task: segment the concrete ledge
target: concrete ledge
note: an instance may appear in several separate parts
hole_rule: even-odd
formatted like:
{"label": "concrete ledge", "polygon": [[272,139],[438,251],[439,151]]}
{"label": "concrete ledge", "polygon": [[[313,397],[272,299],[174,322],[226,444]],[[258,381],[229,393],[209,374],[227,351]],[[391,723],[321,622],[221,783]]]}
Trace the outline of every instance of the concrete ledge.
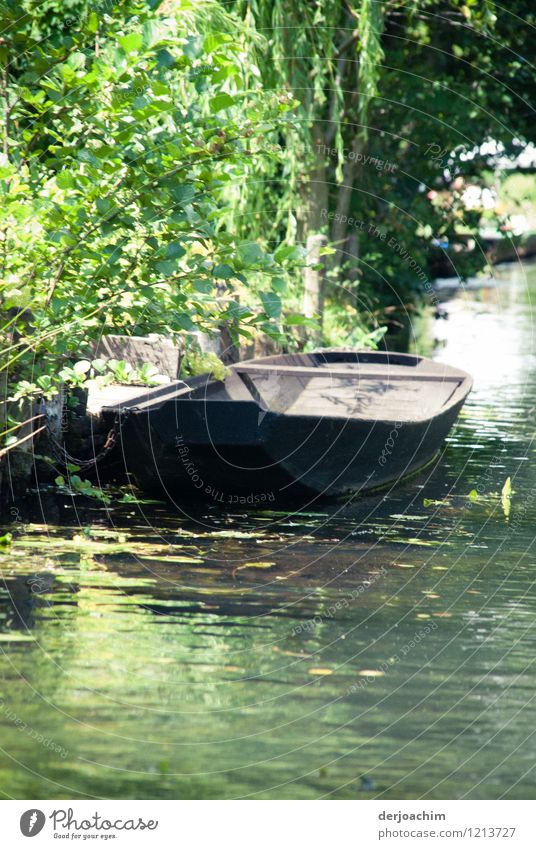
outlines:
{"label": "concrete ledge", "polygon": [[102,336],[100,340],[91,346],[91,358],[124,360],[134,367],[139,367],[144,363],[149,363],[155,366],[160,374],[165,375],[171,380],[175,380],[178,376],[180,360],[180,348],[169,338],[155,334],[151,334],[145,337],[110,335]]}

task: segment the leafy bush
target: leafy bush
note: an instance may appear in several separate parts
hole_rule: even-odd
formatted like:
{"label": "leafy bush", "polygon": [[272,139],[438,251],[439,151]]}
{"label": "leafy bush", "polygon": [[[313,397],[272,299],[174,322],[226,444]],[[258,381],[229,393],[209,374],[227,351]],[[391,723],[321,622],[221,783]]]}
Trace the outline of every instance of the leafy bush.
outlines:
{"label": "leafy bush", "polygon": [[[241,58],[228,33],[236,23],[216,4],[207,2],[193,6],[187,1],[166,5],[167,15],[139,0],[102,3],[99,9],[78,1],[63,8],[55,2],[27,2],[2,3],[5,23],[0,55],[3,66],[5,144],[0,159],[0,309],[16,315],[4,321],[2,366],[28,382],[19,384],[18,395],[35,387],[50,394],[59,377],[74,386],[84,383],[87,370],[79,360],[89,342],[107,329],[126,334],[163,333],[177,337],[228,323],[234,332],[247,334],[257,327],[268,333],[280,334],[281,318],[271,281],[285,274],[277,261],[256,242],[236,239],[224,226],[223,190],[250,157],[259,132],[290,106],[273,95],[241,91]],[[72,362],[58,371],[58,359]]]}

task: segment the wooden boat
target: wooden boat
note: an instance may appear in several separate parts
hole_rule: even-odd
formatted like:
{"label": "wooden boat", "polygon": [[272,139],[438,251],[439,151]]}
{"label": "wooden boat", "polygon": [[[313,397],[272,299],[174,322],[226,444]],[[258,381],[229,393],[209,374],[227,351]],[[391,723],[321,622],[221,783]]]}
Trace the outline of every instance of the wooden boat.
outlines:
{"label": "wooden boat", "polygon": [[144,490],[165,492],[170,496],[191,493],[225,504],[261,504],[308,494],[332,496],[352,491],[362,492],[394,483],[427,464],[439,450],[471,388],[472,380],[465,372],[421,357],[399,353],[332,350],[267,357],[235,364],[223,382],[206,375],[152,389],[126,403],[104,410],[109,417],[128,411],[121,423],[121,441],[125,464]]}

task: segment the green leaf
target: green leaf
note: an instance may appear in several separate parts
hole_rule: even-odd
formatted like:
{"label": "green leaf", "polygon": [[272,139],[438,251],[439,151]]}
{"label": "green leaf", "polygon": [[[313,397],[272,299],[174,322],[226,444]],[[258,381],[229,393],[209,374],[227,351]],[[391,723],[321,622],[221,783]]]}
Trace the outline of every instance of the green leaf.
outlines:
{"label": "green leaf", "polygon": [[56,175],[56,183],[60,188],[69,189],[74,186],[74,181],[72,176],[69,172],[63,171]]}
{"label": "green leaf", "polygon": [[91,369],[91,365],[90,361],[86,360],[82,360],[75,363],[73,367],[74,372],[78,375],[82,375],[87,373]]}
{"label": "green leaf", "polygon": [[158,51],[157,56],[157,62],[158,68],[171,68],[175,66],[176,61],[172,54],[165,48]]}
{"label": "green leaf", "polygon": [[230,279],[235,276],[233,269],[227,264],[223,263],[217,265],[213,268],[212,273],[215,278],[225,280]]}
{"label": "green leaf", "polygon": [[106,370],[107,364],[105,360],[101,358],[96,358],[98,359],[93,360],[91,364],[94,370],[99,374],[103,374]]}
{"label": "green leaf", "polygon": [[279,318],[281,314],[281,300],[277,293],[273,292],[263,292],[259,294],[266,314],[270,318]]}
{"label": "green leaf", "polygon": [[143,42],[143,38],[141,34],[135,32],[119,38],[119,43],[121,47],[125,53],[138,52],[142,46]]}
{"label": "green leaf", "polygon": [[165,276],[171,276],[176,273],[177,268],[175,260],[161,260],[155,264],[155,269],[161,274]]}
{"label": "green leaf", "polygon": [[167,96],[171,95],[171,89],[165,84],[158,80],[151,81],[151,87],[152,91],[155,96]]}
{"label": "green leaf", "polygon": [[79,51],[75,51],[68,57],[67,62],[68,67],[74,70],[79,70],[85,67],[86,59],[85,54]]}
{"label": "green leaf", "polygon": [[173,242],[168,244],[167,249],[167,255],[168,259],[176,259],[180,258],[184,256],[186,252],[184,248],[179,242]]}
{"label": "green leaf", "polygon": [[235,103],[235,99],[228,94],[224,92],[222,92],[211,99],[209,103],[211,113],[216,113],[224,109],[232,107]]}
{"label": "green leaf", "polygon": [[193,331],[198,330],[196,326],[192,321],[190,317],[186,314],[183,314],[176,317],[176,323],[181,329],[189,331]]}
{"label": "green leaf", "polygon": [[513,492],[511,481],[511,477],[507,477],[502,489],[501,492],[502,497],[504,497],[508,498],[512,496]]}
{"label": "green leaf", "polygon": [[97,32],[99,24],[99,19],[97,13],[93,10],[89,15],[87,21],[87,31],[93,34]]}
{"label": "green leaf", "polygon": [[158,368],[154,364],[146,362],[142,364],[138,371],[139,378],[145,383],[154,383],[155,378],[158,374]]}
{"label": "green leaf", "polygon": [[236,301],[229,301],[226,311],[230,318],[237,320],[245,319],[253,315],[250,309]]}
{"label": "green leaf", "polygon": [[46,389],[50,387],[52,383],[52,379],[50,375],[41,375],[37,378],[36,382],[39,387],[43,389]]}
{"label": "green leaf", "polygon": [[306,326],[313,327],[317,325],[314,319],[308,318],[303,315],[299,314],[287,314],[284,319],[286,325],[293,326]]}
{"label": "green leaf", "polygon": [[211,280],[204,278],[200,278],[193,281],[193,286],[195,291],[203,293],[208,294],[212,291],[213,287]]}
{"label": "green leaf", "polygon": [[304,250],[298,246],[281,246],[276,251],[274,255],[276,262],[280,263],[286,260],[292,261],[293,260],[303,259],[305,255]]}
{"label": "green leaf", "polygon": [[286,292],[287,284],[286,280],[280,277],[274,277],[272,280],[272,288],[280,294]]}
{"label": "green leaf", "polygon": [[511,482],[511,478],[509,476],[505,482],[501,491],[501,504],[506,520],[508,520],[511,512],[511,501],[513,493]]}
{"label": "green leaf", "polygon": [[225,33],[217,32],[215,33],[211,33],[204,38],[203,48],[206,53],[211,53],[217,50],[221,46],[231,40],[231,36]]}
{"label": "green leaf", "polygon": [[266,255],[257,242],[249,242],[247,243],[242,243],[238,248],[238,255],[243,263],[249,265],[254,265],[262,262],[266,259]]}
{"label": "green leaf", "polygon": [[195,187],[191,184],[187,184],[181,185],[174,182],[170,187],[170,193],[174,200],[184,205],[189,203],[194,197],[196,193]]}

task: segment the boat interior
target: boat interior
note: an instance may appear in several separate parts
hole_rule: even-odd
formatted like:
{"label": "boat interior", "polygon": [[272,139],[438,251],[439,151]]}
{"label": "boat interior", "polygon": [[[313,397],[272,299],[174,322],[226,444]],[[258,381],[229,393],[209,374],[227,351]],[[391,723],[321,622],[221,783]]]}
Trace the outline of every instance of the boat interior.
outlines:
{"label": "boat interior", "polygon": [[214,380],[208,375],[175,382],[129,399],[125,406],[133,406],[142,411],[174,399],[184,401],[255,401],[263,410],[290,415],[343,418],[357,418],[412,421],[431,417],[448,404],[463,382],[470,378],[462,371],[415,355],[381,352],[332,351],[281,355],[243,362],[232,366],[224,381]]}

